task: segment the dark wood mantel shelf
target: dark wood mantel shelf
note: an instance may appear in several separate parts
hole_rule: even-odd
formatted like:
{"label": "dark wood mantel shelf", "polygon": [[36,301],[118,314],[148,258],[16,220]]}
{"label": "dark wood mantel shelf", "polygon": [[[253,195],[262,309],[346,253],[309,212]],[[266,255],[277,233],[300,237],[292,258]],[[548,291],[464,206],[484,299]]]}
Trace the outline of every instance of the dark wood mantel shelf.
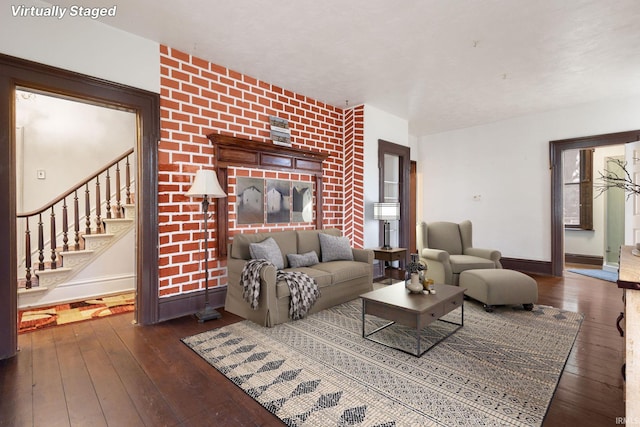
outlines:
{"label": "dark wood mantel shelf", "polygon": [[619,277],[617,283],[619,288],[636,290],[640,290],[640,258],[632,254],[633,246],[622,246],[620,254],[619,273]]}
{"label": "dark wood mantel shelf", "polygon": [[255,167],[270,169],[305,172],[314,174],[322,172],[322,163],[329,155],[319,152],[286,147],[218,134],[208,134],[208,138],[214,145],[214,155],[218,167],[236,166]]}
{"label": "dark wood mantel shelf", "polygon": [[[228,167],[240,167],[308,174],[315,176],[315,208],[316,228],[322,228],[322,182],[323,162],[329,155],[325,153],[265,143],[219,134],[210,134],[206,136],[211,142],[214,149],[214,166],[217,171],[218,180],[224,191],[228,194]],[[229,239],[227,199],[217,199],[217,244],[218,256],[224,259],[227,255],[227,243]]]}

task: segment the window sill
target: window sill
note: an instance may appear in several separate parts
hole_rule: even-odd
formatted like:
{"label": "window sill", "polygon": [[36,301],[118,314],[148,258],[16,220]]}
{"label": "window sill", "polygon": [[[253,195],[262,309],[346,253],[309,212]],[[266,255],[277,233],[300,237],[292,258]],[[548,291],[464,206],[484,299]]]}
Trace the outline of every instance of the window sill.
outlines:
{"label": "window sill", "polygon": [[592,232],[596,231],[592,228],[590,229],[586,229],[578,227],[571,227],[565,226],[564,229],[565,231],[569,231],[588,232]]}

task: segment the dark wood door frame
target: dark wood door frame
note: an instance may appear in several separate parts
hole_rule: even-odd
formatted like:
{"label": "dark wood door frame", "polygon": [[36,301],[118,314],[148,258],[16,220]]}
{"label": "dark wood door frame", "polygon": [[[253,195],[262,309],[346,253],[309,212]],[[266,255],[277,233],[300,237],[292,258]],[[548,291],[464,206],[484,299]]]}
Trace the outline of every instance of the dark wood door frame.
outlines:
{"label": "dark wood door frame", "polygon": [[[384,200],[384,155],[387,154],[399,156],[399,192],[400,210],[399,233],[399,246],[409,249],[411,242],[410,234],[414,229],[410,224],[411,219],[410,212],[411,208],[410,185],[410,166],[411,162],[410,157],[410,147],[397,144],[387,141],[379,139],[378,144],[379,189],[379,196],[378,200]],[[381,221],[379,229],[380,242],[384,239],[384,228]],[[407,250],[407,261],[409,256]]]}
{"label": "dark wood door frame", "polygon": [[0,242],[0,258],[7,267],[0,270],[0,360],[14,356],[17,350],[17,281],[16,190],[14,97],[16,86],[71,96],[93,102],[134,110],[137,114],[139,125],[139,139],[137,148],[137,189],[135,193],[137,214],[136,250],[136,285],[137,289],[136,306],[136,321],[141,324],[150,324],[158,321],[158,245],[157,143],[160,136],[159,95],[154,93],[6,55],[0,54],[0,101],[3,106],[0,110],[0,231],[4,237]]}
{"label": "dark wood door frame", "polygon": [[564,232],[563,209],[563,196],[562,157],[563,151],[571,149],[584,149],[615,145],[622,145],[626,143],[640,140],[640,130],[629,131],[561,140],[550,141],[551,196],[551,271],[552,275],[561,277],[563,275],[564,263]]}
{"label": "dark wood door frame", "polygon": [[[417,224],[417,161],[410,161],[410,210],[409,217],[410,219],[409,226]],[[408,248],[410,253],[417,253],[416,232],[410,234],[410,242]]]}

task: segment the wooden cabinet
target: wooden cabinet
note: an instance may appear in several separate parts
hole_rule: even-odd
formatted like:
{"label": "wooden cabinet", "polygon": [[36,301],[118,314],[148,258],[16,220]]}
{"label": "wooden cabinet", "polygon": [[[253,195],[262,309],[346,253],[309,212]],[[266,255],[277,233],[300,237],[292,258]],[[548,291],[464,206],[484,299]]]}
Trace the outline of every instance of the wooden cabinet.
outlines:
{"label": "wooden cabinet", "polygon": [[640,420],[640,356],[640,309],[640,257],[632,254],[634,247],[630,246],[622,246],[620,255],[618,287],[624,289],[624,324],[620,326],[624,332],[625,343],[624,347],[625,361],[624,371],[626,379],[625,384],[625,416],[627,420]]}
{"label": "wooden cabinet", "polygon": [[[393,281],[393,278],[402,280],[404,273],[404,265],[407,254],[407,248],[393,248],[389,249],[377,248],[373,249],[375,259],[378,260],[383,261],[383,271],[385,278],[389,279],[390,285]],[[390,269],[390,264],[395,261],[399,261],[401,266],[401,271],[396,274]]]}

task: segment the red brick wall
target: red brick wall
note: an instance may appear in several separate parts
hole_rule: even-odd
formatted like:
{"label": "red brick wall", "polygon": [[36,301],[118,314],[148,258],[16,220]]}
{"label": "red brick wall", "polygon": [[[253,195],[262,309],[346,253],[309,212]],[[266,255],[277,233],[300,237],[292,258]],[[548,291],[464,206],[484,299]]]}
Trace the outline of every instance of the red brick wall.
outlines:
{"label": "red brick wall", "polygon": [[353,245],[357,247],[363,247],[364,243],[363,225],[364,219],[364,109],[362,105],[345,111],[344,153],[344,227],[343,234],[351,236]]}
{"label": "red brick wall", "polygon": [[[362,172],[345,174],[345,156],[349,155],[348,168],[359,167],[363,142],[356,137],[351,138],[346,152],[344,133],[344,110],[239,73],[168,47],[161,45],[161,140],[159,144],[159,192],[160,296],[167,296],[192,291],[202,287],[202,218],[200,201],[186,198],[184,194],[188,189],[197,170],[203,167],[211,167],[213,151],[206,135],[210,133],[220,133],[269,143],[268,115],[274,115],[289,121],[292,144],[297,147],[329,153],[329,158],[324,162],[323,177],[323,227],[337,227],[351,237],[355,245],[362,245],[363,215],[360,208],[350,205],[349,214],[345,217],[346,183],[350,185],[348,198],[362,200]],[[224,260],[217,259],[215,225],[216,217],[214,203],[209,206],[209,257],[210,287],[226,284],[226,270]],[[230,230],[249,228],[253,231],[308,227],[307,224],[269,224],[260,227],[235,226],[235,199],[234,195],[235,176],[230,174],[230,196],[228,202],[230,217]],[[278,174],[278,179],[310,181],[310,177],[303,175]],[[248,173],[270,176],[273,172],[253,171]],[[232,173],[238,173],[241,169],[234,169]]]}

